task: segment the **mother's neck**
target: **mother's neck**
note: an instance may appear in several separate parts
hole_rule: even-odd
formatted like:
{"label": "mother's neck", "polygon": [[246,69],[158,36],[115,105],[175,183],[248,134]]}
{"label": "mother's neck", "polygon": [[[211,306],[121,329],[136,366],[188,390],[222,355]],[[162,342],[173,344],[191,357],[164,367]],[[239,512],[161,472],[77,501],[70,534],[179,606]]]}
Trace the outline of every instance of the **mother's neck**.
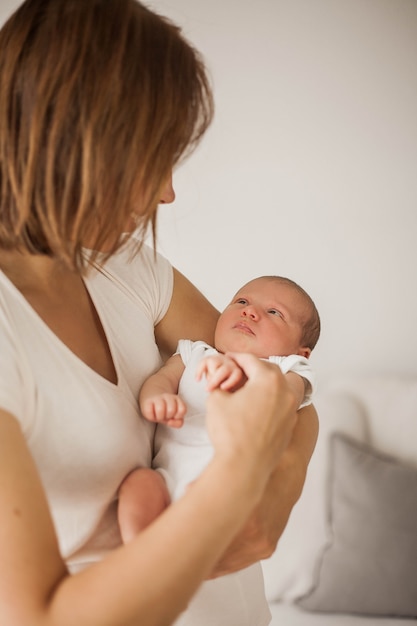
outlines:
{"label": "mother's neck", "polygon": [[75,274],[73,271],[67,267],[59,260],[43,255],[34,255],[14,250],[4,250],[0,249],[0,268],[9,279],[20,291],[33,290],[55,289],[60,282]]}

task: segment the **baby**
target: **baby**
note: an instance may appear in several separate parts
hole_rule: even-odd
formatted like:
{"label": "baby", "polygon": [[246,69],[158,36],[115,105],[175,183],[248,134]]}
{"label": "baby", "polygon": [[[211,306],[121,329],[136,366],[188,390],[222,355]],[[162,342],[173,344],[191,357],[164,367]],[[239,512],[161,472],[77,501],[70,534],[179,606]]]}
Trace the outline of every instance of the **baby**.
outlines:
{"label": "baby", "polygon": [[158,423],[155,438],[153,469],[139,468],[127,477],[120,487],[118,516],[123,541],[127,542],[158,516],[171,501],[179,498],[190,483],[196,479],[211,457],[212,448],[205,426],[205,405],[208,392],[217,388],[232,392],[245,383],[243,373],[229,353],[246,352],[275,363],[283,372],[300,408],[310,403],[313,387],[313,379],[308,359],[320,335],[320,318],[312,299],[299,285],[285,277],[265,276],[254,279],[241,288],[220,316],[215,331],[214,348],[201,341],[181,340],[175,353],[158,372],[147,379],[141,389],[139,397],[140,408],[145,419]]}

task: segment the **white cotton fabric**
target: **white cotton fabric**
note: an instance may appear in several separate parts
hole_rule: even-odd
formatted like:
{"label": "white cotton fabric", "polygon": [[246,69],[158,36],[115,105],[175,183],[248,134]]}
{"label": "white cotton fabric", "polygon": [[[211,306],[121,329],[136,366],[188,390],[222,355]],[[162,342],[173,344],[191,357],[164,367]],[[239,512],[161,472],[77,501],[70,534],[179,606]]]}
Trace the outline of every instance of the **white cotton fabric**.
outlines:
{"label": "white cotton fabric", "polygon": [[[177,350],[186,366],[177,391],[188,406],[184,426],[178,430],[162,425],[157,426],[155,441],[155,455],[153,465],[164,477],[174,501],[183,495],[189,483],[197,478],[212,457],[213,451],[205,426],[206,380],[196,382],[195,377],[196,367],[202,358],[217,353],[216,349],[201,341],[180,340]],[[218,626],[224,624],[228,626],[264,626],[270,622],[270,613],[265,596],[261,564],[255,564],[245,570],[204,583],[197,594],[192,600],[186,613],[175,622],[175,626]],[[302,405],[310,404],[313,387],[313,376],[307,359],[296,354],[287,357],[273,356],[268,359],[280,367],[284,373],[291,371],[298,373],[308,381],[309,392]]]}
{"label": "white cotton fabric", "polygon": [[124,477],[137,466],[150,466],[154,426],[140,417],[137,399],[142,382],[162,364],[154,338],[154,327],[163,317],[171,300],[173,285],[172,266],[145,245],[134,259],[131,255],[133,242],[128,244],[102,267],[94,267],[85,282],[106,334],[117,374],[118,381],[116,385],[101,377],[70,351],[53,333],[4,274],[0,271],[0,407],[14,415],[19,422],[41,476],[57,531],[61,553],[73,572],[98,559],[121,542],[116,516],[118,488]]}
{"label": "white cotton fabric", "polygon": [[298,374],[305,380],[306,384],[305,395],[299,409],[311,404],[313,392],[315,385],[314,375],[308,359],[299,355],[292,354],[294,355],[282,356],[270,356],[267,360],[278,365],[284,374],[291,372]]}

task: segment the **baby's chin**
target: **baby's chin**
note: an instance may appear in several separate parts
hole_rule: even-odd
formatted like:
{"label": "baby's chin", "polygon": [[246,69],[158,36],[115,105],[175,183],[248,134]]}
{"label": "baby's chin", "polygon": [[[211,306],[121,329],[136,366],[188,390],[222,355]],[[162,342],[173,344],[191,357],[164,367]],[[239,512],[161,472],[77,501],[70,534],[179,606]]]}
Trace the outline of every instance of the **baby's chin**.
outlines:
{"label": "baby's chin", "polygon": [[232,352],[241,353],[248,353],[258,357],[267,359],[270,355],[266,354],[251,342],[249,337],[244,336],[237,336],[226,341],[222,341],[216,342],[215,349],[224,354]]}

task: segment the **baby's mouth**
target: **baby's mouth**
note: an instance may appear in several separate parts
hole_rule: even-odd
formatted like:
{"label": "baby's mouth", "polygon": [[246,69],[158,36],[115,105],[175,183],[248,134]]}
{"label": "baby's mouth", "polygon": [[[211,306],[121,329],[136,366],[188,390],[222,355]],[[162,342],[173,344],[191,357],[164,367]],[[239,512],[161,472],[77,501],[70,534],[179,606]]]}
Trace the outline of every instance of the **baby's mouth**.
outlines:
{"label": "baby's mouth", "polygon": [[239,323],[235,324],[234,329],[236,329],[248,334],[252,335],[256,334],[253,331],[246,323],[242,322],[237,322]]}

